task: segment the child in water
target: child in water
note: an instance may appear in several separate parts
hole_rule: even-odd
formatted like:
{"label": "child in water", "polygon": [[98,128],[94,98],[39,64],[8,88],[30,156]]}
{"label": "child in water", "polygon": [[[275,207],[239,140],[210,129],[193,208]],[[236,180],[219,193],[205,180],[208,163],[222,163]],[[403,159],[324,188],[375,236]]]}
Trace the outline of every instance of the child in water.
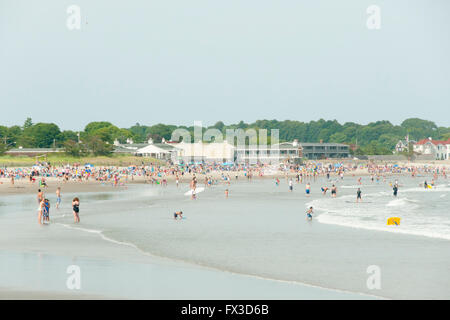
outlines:
{"label": "child in water", "polygon": [[181,211],[177,211],[179,212],[174,212],[174,219],[177,220],[179,216],[180,219],[182,219],[182,216],[183,212]]}
{"label": "child in water", "polygon": [[312,220],[313,209],[312,205],[307,211],[306,213],[307,217],[308,220]]}
{"label": "child in water", "polygon": [[48,199],[44,199],[43,202],[42,212],[43,216],[43,222],[49,222],[49,216],[50,204]]}
{"label": "child in water", "polygon": [[310,195],[311,187],[309,183],[307,183],[305,189],[306,195],[309,196]]}

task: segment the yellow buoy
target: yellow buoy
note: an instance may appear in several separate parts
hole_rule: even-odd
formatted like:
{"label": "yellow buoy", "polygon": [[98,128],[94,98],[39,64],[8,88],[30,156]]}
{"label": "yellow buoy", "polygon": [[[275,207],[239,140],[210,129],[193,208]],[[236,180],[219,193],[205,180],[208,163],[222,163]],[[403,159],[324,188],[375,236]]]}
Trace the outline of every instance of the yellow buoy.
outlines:
{"label": "yellow buoy", "polygon": [[398,217],[390,217],[389,219],[388,217],[387,224],[388,225],[400,225],[400,218]]}

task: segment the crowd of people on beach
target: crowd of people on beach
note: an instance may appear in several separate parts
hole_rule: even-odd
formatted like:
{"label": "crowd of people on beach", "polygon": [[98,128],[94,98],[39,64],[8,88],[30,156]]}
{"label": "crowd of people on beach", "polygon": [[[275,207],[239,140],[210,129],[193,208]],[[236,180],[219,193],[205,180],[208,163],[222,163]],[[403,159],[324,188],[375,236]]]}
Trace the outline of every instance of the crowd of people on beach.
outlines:
{"label": "crowd of people on beach", "polygon": [[[228,165],[212,163],[195,163],[175,165],[171,164],[164,165],[144,164],[125,167],[109,167],[105,166],[95,167],[89,164],[83,165],[77,164],[56,166],[45,162],[40,162],[30,168],[0,168],[0,178],[10,179],[12,186],[17,181],[24,180],[32,184],[38,183],[39,187],[38,196],[39,211],[38,218],[40,223],[49,223],[50,201],[44,195],[44,191],[48,186],[47,179],[51,178],[56,179],[58,184],[73,182],[81,183],[91,181],[103,184],[110,184],[115,187],[122,186],[140,177],[143,182],[154,185],[167,186],[169,179],[174,180],[177,187],[185,179],[189,180],[191,199],[196,200],[198,192],[204,191],[198,188],[199,182],[197,176],[203,175],[204,189],[219,184],[231,185],[233,175],[235,181],[242,177],[250,181],[255,177],[275,176],[275,186],[280,186],[280,177],[285,177],[290,193],[294,188],[294,181],[298,184],[305,184],[305,196],[310,197],[312,193],[311,183],[315,182],[320,177],[325,177],[330,184],[321,186],[320,190],[324,197],[330,189],[331,197],[336,198],[338,193],[337,182],[347,176],[357,177],[357,184],[361,186],[361,174],[369,175],[372,182],[386,182],[387,177],[391,175],[407,174],[414,178],[424,175],[432,175],[433,179],[430,184],[425,181],[422,185],[426,188],[434,185],[435,181],[439,177],[447,178],[445,166],[440,166],[407,164],[409,165],[341,162],[335,163],[316,162],[312,161],[302,165],[286,163],[278,166],[264,165]],[[80,222],[79,213],[80,198],[73,198],[72,203],[72,209],[75,223]],[[59,209],[61,202],[61,187],[57,187],[55,209]],[[396,179],[394,183],[390,183],[395,198],[398,194],[399,184]],[[362,201],[362,191],[360,187],[356,190],[356,202]],[[313,207],[307,209],[307,218],[312,219]],[[182,218],[182,210],[174,214],[175,219]],[[229,198],[229,187],[225,191],[225,197]]]}
{"label": "crowd of people on beach", "polygon": [[[116,186],[133,181],[137,177],[143,177],[147,183],[167,185],[167,178],[173,177],[179,180],[186,175],[209,175],[215,172],[219,173],[224,181],[231,181],[232,174],[237,178],[240,173],[249,180],[254,176],[259,177],[283,174],[287,176],[294,174],[296,180],[301,183],[305,180],[316,179],[320,176],[325,176],[329,179],[332,174],[342,179],[346,175],[364,171],[371,175],[374,180],[384,178],[386,174],[409,174],[413,177],[424,174],[432,174],[436,177],[441,175],[446,178],[445,167],[426,165],[419,166],[411,165],[384,164],[384,165],[369,163],[362,164],[341,162],[337,163],[311,162],[304,164],[286,164],[278,166],[264,164],[246,165],[242,164],[228,165],[212,163],[195,163],[176,165],[168,165],[144,164],[125,167],[102,166],[96,167],[90,164],[54,165],[44,162],[40,162],[30,168],[25,167],[13,168],[0,168],[0,178],[10,178],[12,185],[16,180],[28,179],[30,183],[37,183],[45,187],[47,178],[56,178],[62,182],[75,181],[79,182],[88,181],[97,181],[101,183],[111,183]],[[208,185],[214,181],[207,181]]]}

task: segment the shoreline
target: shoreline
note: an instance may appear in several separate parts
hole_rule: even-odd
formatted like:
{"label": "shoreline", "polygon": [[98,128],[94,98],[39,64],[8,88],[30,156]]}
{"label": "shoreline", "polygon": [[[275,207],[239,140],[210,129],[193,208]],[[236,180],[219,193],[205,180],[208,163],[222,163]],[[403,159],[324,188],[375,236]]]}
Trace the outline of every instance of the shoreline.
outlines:
{"label": "shoreline", "polygon": [[[93,180],[83,181],[73,181],[63,182],[60,178],[50,177],[46,178],[48,187],[40,187],[38,182],[31,183],[26,179],[15,180],[13,186],[8,178],[0,178],[0,194],[14,195],[21,194],[29,194],[36,193],[38,189],[42,189],[46,193],[55,193],[57,187],[61,187],[63,193],[114,191],[119,191],[127,186],[140,185],[153,185],[141,176],[137,176],[133,180],[129,179],[129,181],[115,187],[111,181],[105,182],[101,182]],[[295,178],[296,173],[292,172],[279,172],[260,176],[254,174],[250,180],[258,180]],[[228,172],[215,171],[207,174],[197,173],[195,175],[199,181],[198,185],[202,187],[204,178],[208,176],[219,180],[219,184],[224,183],[221,179],[223,174]],[[365,170],[355,170],[357,171],[345,173],[345,177],[365,177],[373,175]],[[231,180],[231,184],[248,180],[243,172],[238,172],[238,180],[235,180],[235,172],[230,172]],[[179,181],[180,185],[189,184],[194,174],[188,174],[182,175]],[[169,182],[175,183],[176,177],[172,175],[163,177]],[[407,176],[407,173],[388,173],[384,176]],[[303,178],[303,184],[310,182],[314,182],[314,177]],[[339,175],[333,172],[330,176],[330,180],[339,179]],[[319,175],[315,178],[323,177],[323,175]]]}
{"label": "shoreline", "polygon": [[0,300],[107,300],[114,299],[109,297],[104,296],[85,294],[75,293],[67,293],[47,291],[21,290],[22,289],[12,288],[0,287]]}

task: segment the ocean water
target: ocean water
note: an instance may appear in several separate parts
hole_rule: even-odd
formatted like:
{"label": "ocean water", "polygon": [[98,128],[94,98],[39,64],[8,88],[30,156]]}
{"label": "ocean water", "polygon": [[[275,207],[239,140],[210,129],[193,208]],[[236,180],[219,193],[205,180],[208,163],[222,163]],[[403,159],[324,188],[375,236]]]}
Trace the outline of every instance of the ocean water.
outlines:
{"label": "ocean water", "polygon": [[[311,180],[312,194],[306,197],[304,184],[294,183],[294,191],[290,193],[285,178],[278,187],[273,179],[231,181],[231,185],[222,184],[209,187],[194,200],[184,194],[188,189],[187,183],[180,186],[132,185],[112,193],[100,185],[97,193],[66,194],[62,191],[63,202],[60,210],[51,209],[50,214],[52,221],[48,228],[62,232],[68,230],[95,235],[100,239],[116,245],[130,247],[145,255],[156,256],[238,274],[251,275],[263,279],[278,280],[352,292],[392,298],[435,298],[450,297],[450,278],[447,273],[450,262],[450,206],[449,186],[446,180],[438,180],[434,189],[426,190],[418,186],[426,180],[431,182],[431,177],[414,178],[403,176],[388,177],[386,181],[372,182],[367,177],[362,179],[362,185],[357,185],[357,177],[348,176],[341,180],[328,181],[324,178]],[[3,196],[0,200],[0,232],[11,235],[11,241],[21,241],[21,237],[45,239],[45,232],[36,226],[37,203],[34,195]],[[374,293],[366,288],[368,265],[378,265],[383,268],[384,290]],[[75,195],[80,198],[80,225],[73,224],[70,202]],[[331,198],[330,192],[324,197],[319,189],[323,186],[331,187],[332,182],[338,186],[338,198]],[[401,217],[401,226],[386,226],[387,217]],[[390,185],[397,178],[400,184],[398,198],[393,197]],[[314,219],[307,222],[305,213],[308,206],[314,206]],[[357,187],[362,189],[363,203],[355,203]],[[172,213],[182,210],[184,219],[175,221]],[[15,229],[20,230],[24,235],[15,240],[13,234]],[[229,189],[229,198],[225,199],[225,189]],[[54,203],[54,194],[47,197]],[[26,250],[26,240],[22,239]]]}
{"label": "ocean water", "polygon": [[[435,187],[429,190],[417,185],[423,183],[423,179],[404,177],[399,180],[400,186],[397,198],[394,198],[389,182],[371,183],[366,181],[363,185],[342,184],[341,188],[345,190],[344,195],[334,199],[328,197],[324,199],[315,199],[308,204],[314,206],[319,214],[317,220],[322,223],[339,225],[348,227],[383,231],[387,232],[400,233],[450,240],[450,196],[450,183],[443,179],[437,182]],[[346,194],[351,190],[355,191],[359,186],[363,193],[363,203],[356,203],[356,194]],[[400,226],[391,226],[386,224],[389,217],[401,217]]]}

